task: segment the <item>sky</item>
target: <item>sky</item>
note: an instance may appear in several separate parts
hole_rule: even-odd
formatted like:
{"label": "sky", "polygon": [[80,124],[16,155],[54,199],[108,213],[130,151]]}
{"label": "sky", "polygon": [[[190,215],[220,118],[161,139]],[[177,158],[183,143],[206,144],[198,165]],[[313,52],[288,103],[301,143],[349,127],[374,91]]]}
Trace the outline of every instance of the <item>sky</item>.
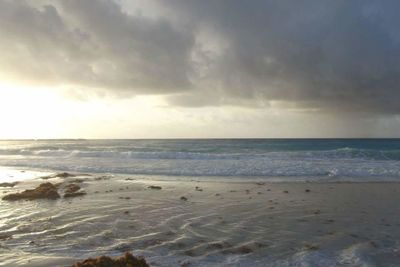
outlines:
{"label": "sky", "polygon": [[229,138],[364,137],[400,137],[400,21],[397,12],[400,8],[400,2],[395,0],[298,0],[201,0],[0,0],[0,138]]}

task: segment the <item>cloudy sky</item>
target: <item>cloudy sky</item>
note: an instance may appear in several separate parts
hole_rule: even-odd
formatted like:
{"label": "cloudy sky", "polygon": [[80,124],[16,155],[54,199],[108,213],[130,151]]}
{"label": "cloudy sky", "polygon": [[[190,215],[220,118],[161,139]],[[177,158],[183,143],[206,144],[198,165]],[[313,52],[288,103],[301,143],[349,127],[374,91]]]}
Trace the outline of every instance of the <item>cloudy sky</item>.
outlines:
{"label": "cloudy sky", "polygon": [[167,0],[0,0],[0,138],[163,138],[186,137],[400,137],[400,18],[398,14],[400,2],[396,0],[297,0]]}

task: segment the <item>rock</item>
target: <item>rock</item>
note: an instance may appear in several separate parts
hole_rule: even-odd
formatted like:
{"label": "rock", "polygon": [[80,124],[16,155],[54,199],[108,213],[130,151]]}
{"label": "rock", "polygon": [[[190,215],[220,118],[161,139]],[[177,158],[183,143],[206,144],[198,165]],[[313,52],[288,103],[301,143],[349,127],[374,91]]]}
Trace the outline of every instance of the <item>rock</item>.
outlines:
{"label": "rock", "polygon": [[290,192],[286,190],[284,191],[282,192],[284,193],[288,193]]}
{"label": "rock", "polygon": [[0,187],[13,187],[20,182],[14,182],[10,183],[4,182],[6,183],[0,183]]}
{"label": "rock", "polygon": [[197,186],[195,188],[196,191],[203,191],[203,189]]}
{"label": "rock", "polygon": [[126,267],[150,267],[147,263],[144,258],[140,257],[136,257],[131,254],[132,253],[126,252],[123,257],[115,258],[111,258],[107,256],[102,256],[95,258],[90,258],[85,260],[81,262],[77,262],[70,267]]}
{"label": "rock", "polygon": [[308,193],[312,191],[310,189],[306,189],[305,192]]}
{"label": "rock", "polygon": [[26,190],[22,192],[18,193],[10,194],[3,197],[2,199],[12,201],[24,199],[30,200],[39,199],[56,199],[60,198],[60,196],[57,191],[57,187],[51,183],[41,183],[37,188],[33,189]]}
{"label": "rock", "polygon": [[180,200],[187,201],[188,199],[184,196],[183,195],[180,199]]}
{"label": "rock", "polygon": [[156,186],[152,185],[148,187],[149,189],[160,190],[163,188],[160,186]]}

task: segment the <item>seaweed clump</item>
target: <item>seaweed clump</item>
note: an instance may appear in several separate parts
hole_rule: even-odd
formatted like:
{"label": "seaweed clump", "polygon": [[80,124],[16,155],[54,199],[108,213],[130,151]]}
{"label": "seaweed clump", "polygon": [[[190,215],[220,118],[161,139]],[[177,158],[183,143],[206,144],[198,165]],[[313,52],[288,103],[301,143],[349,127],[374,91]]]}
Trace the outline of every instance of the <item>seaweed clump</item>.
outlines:
{"label": "seaweed clump", "polygon": [[0,187],[13,187],[19,183],[20,182],[14,182],[10,183],[4,182],[5,183],[0,183]]}
{"label": "seaweed clump", "polygon": [[126,252],[123,256],[116,258],[111,258],[107,256],[102,256],[95,258],[90,258],[85,260],[81,262],[77,262],[70,267],[150,267],[147,263],[144,258],[140,257],[136,257],[131,254],[132,253]]}
{"label": "seaweed clump", "polygon": [[75,184],[70,184],[66,186],[64,193],[64,198],[74,197],[86,195],[86,192],[82,191],[78,191],[82,188],[79,185]]}
{"label": "seaweed clump", "polygon": [[60,198],[60,196],[57,191],[57,187],[51,183],[41,183],[37,188],[33,189],[29,189],[19,193],[15,193],[4,196],[2,199],[5,200],[13,201],[25,199],[27,200],[44,199],[56,199]]}

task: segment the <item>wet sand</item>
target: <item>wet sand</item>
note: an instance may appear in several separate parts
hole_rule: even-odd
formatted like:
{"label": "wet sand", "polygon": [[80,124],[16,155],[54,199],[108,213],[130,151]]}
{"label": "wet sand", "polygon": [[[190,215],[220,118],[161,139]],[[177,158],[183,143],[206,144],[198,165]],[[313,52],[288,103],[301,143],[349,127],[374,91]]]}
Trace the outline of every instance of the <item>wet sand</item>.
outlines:
{"label": "wet sand", "polygon": [[92,175],[79,175],[72,177],[56,177],[23,181],[12,187],[0,188],[0,198],[8,194],[34,188],[43,182],[58,183],[76,183],[88,194],[80,196],[53,200],[11,201],[0,200],[0,266],[69,266],[78,260],[101,255],[118,256],[127,251],[139,256],[144,256],[151,266],[365,266],[397,266],[400,262],[400,204],[400,183],[279,183],[243,182],[160,181],[126,176]]}

